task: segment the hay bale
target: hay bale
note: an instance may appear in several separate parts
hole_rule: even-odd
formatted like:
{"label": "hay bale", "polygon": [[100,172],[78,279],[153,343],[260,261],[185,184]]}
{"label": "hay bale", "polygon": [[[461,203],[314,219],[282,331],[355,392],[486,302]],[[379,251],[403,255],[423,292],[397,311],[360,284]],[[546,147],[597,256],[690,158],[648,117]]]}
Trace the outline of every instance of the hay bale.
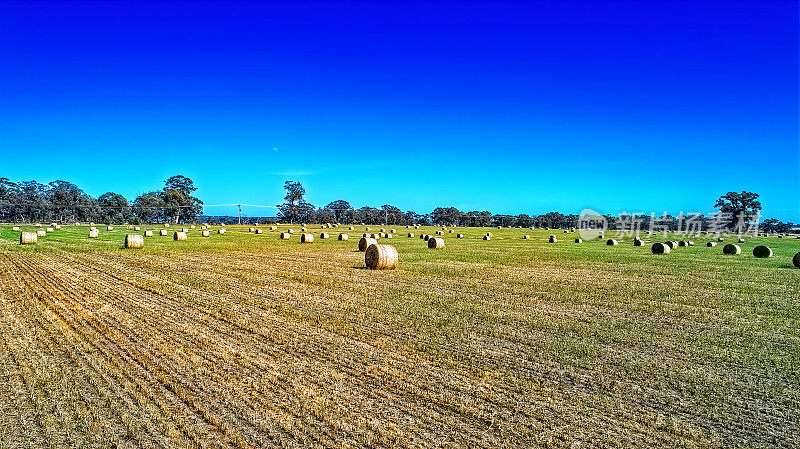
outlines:
{"label": "hay bale", "polygon": [[567,230],[562,231],[566,234],[567,232],[568,234],[568,230]]}
{"label": "hay bale", "polygon": [[428,248],[431,249],[439,249],[444,248],[445,244],[445,243],[443,238],[430,238],[428,241]]}
{"label": "hay bale", "polygon": [[690,246],[695,246],[695,242],[690,240],[691,241],[687,241],[687,245]]}
{"label": "hay bale", "polygon": [[530,235],[524,235],[523,234],[522,239],[530,239]]}
{"label": "hay bale", "polygon": [[253,232],[255,232],[255,228],[253,227],[249,227],[248,231],[252,233]]}
{"label": "hay bale", "polygon": [[142,248],[144,245],[144,236],[137,234],[127,234],[125,237],[124,244],[125,248]]}
{"label": "hay bale", "polygon": [[164,223],[164,227],[167,228],[169,227],[169,224],[168,223]]}
{"label": "hay bale", "polygon": [[606,245],[609,246],[616,246],[618,245],[618,241],[614,239],[610,239],[606,241]]}
{"label": "hay bale", "polygon": [[294,230],[292,229],[288,229],[287,231],[289,234],[293,234],[294,232]]}
{"label": "hay bale", "polygon": [[255,233],[256,234],[258,235],[263,234],[263,230],[259,228],[256,228]]}
{"label": "hay bale", "polygon": [[12,231],[20,231],[20,227],[18,226],[14,226],[13,228],[12,226]]}
{"label": "hay bale", "polygon": [[549,243],[557,243],[557,240],[555,236],[553,235],[551,235],[549,239]]}
{"label": "hay bale", "polygon": [[280,234],[280,239],[285,240],[289,240],[291,235],[287,232],[283,232],[281,233]]}
{"label": "hay bale", "polygon": [[151,230],[146,230],[144,234],[144,237],[152,237],[153,235],[153,231]]}
{"label": "hay bale", "polygon": [[666,243],[656,242],[651,247],[651,252],[654,254],[669,254],[671,250],[671,246],[667,245]]}
{"label": "hay bale", "polygon": [[451,229],[447,232],[452,233],[456,232],[452,229]]}
{"label": "hay bale", "polygon": [[56,224],[55,226],[54,224],[54,228],[55,230],[59,230],[61,229],[61,225]]}
{"label": "hay bale", "polygon": [[36,244],[38,240],[38,233],[36,232],[21,232],[20,237],[20,243],[21,245],[30,244]]}
{"label": "hay bale", "polygon": [[388,233],[387,235],[386,233],[386,238],[390,239],[393,238],[393,234],[392,233]]}
{"label": "hay bale", "polygon": [[671,249],[676,249],[678,246],[678,242],[676,241],[668,241],[664,243],[668,245],[669,245]]}
{"label": "hay bale", "polygon": [[99,231],[95,229],[96,230],[90,230],[88,237],[91,238],[98,238],[99,236]]}
{"label": "hay bale", "polygon": [[485,235],[483,238],[484,241],[490,241],[492,237],[490,236],[492,235]]}
{"label": "hay bale", "polygon": [[329,239],[330,237],[331,236],[327,233],[324,232],[320,234],[320,239]]}
{"label": "hay bale", "polygon": [[187,239],[187,233],[182,231],[177,231],[179,232],[175,232],[173,236],[174,241],[186,241]]}
{"label": "hay bale", "polygon": [[365,227],[365,231],[370,231],[371,230],[370,227]]}
{"label": "hay bale", "polygon": [[160,230],[160,235],[162,236],[166,236],[168,235],[168,231],[166,230]]}
{"label": "hay bale", "polygon": [[365,252],[370,245],[377,245],[378,241],[377,240],[370,238],[364,237],[360,239],[358,247],[360,252]]}
{"label": "hay bale", "polygon": [[192,229],[195,229],[195,225],[190,225],[191,230]]}
{"label": "hay bale", "polygon": [[464,238],[464,234],[457,234],[456,237],[460,239],[463,238]]}
{"label": "hay bale", "polygon": [[760,246],[756,246],[753,250],[753,255],[758,258],[769,258],[773,256],[773,251],[772,249],[768,247],[763,245],[758,245]]}
{"label": "hay bale", "polygon": [[206,230],[201,230],[201,236],[204,237],[210,237],[210,231]]}
{"label": "hay bale", "polygon": [[487,231],[486,236],[492,237],[493,235],[493,233],[492,232],[488,232]]}
{"label": "hay bale", "polygon": [[355,229],[353,228],[355,227],[351,226],[347,229],[351,231]]}
{"label": "hay bale", "polygon": [[423,238],[425,241],[429,241],[433,237],[427,234],[424,234]]}
{"label": "hay bale", "polygon": [[305,226],[301,228],[301,232],[304,233],[308,232],[307,231],[307,226],[306,228]]}
{"label": "hay bale", "polygon": [[800,268],[800,252],[799,252],[795,254],[793,258],[793,265],[798,268]]}
{"label": "hay bale", "polygon": [[643,242],[644,243],[641,239],[636,238],[633,242],[633,245],[638,247],[639,246],[643,246]]}
{"label": "hay bale", "polygon": [[365,250],[365,265],[371,269],[395,269],[398,265],[398,253],[396,249],[390,245],[372,244]]}
{"label": "hay bale", "polygon": [[342,241],[350,239],[348,234],[340,233],[338,237],[338,240]]}
{"label": "hay bale", "polygon": [[741,238],[739,238],[738,241],[738,243],[744,243],[745,241],[745,239]]}
{"label": "hay bale", "polygon": [[277,226],[273,225],[274,226],[270,226],[270,230],[273,231],[277,230]]}
{"label": "hay bale", "polygon": [[684,247],[688,246],[688,242],[682,240],[678,242],[678,246],[683,247]]}
{"label": "hay bale", "polygon": [[300,237],[301,244],[302,243],[313,243],[314,241],[314,237],[312,234],[308,233],[302,233]]}
{"label": "hay bale", "polygon": [[716,240],[719,242],[724,242],[724,238],[722,237],[720,237]]}
{"label": "hay bale", "polygon": [[188,233],[189,231],[189,229],[187,228],[182,228],[180,232]]}
{"label": "hay bale", "polygon": [[379,232],[384,233],[386,232],[386,229],[385,228],[381,228]]}
{"label": "hay bale", "polygon": [[717,246],[717,243],[715,242],[707,242],[707,247],[713,247]]}
{"label": "hay bale", "polygon": [[141,227],[137,226],[135,228],[134,226],[134,231],[141,231]]}
{"label": "hay bale", "polygon": [[44,230],[37,230],[36,233],[38,237],[42,237],[46,236],[46,231]]}
{"label": "hay bale", "polygon": [[50,227],[47,227],[46,230],[47,233],[51,233],[54,232],[54,228]]}
{"label": "hay bale", "polygon": [[218,230],[218,234],[225,234],[226,232],[226,228],[222,228]]}
{"label": "hay bale", "polygon": [[574,238],[574,243],[581,243],[584,241],[580,238],[576,238],[575,240]]}
{"label": "hay bale", "polygon": [[411,232],[407,234],[408,239],[409,238],[413,238],[415,236],[413,232],[412,234]]}
{"label": "hay bale", "polygon": [[97,228],[93,226],[89,228],[91,229],[89,230],[97,230]]}
{"label": "hay bale", "polygon": [[126,225],[126,230],[131,230],[131,225]]}
{"label": "hay bale", "polygon": [[35,226],[38,227],[42,227],[42,224],[40,223],[36,223]]}
{"label": "hay bale", "polygon": [[392,234],[396,234],[396,230],[394,229],[390,229],[389,233]]}
{"label": "hay bale", "polygon": [[379,234],[372,234],[368,237],[377,240],[379,240],[381,237],[381,235]]}
{"label": "hay bale", "polygon": [[728,244],[723,247],[723,253],[727,255],[736,255],[741,254],[741,249],[738,245],[734,244]]}

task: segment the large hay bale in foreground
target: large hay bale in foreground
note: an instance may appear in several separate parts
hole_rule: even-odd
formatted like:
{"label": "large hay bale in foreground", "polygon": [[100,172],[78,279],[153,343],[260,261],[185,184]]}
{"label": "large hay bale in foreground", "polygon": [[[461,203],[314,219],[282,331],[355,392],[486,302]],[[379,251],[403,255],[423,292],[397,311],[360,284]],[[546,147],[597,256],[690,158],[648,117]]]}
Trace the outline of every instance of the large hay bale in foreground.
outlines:
{"label": "large hay bale in foreground", "polygon": [[98,238],[99,236],[99,231],[95,229],[96,230],[90,230],[88,238]]}
{"label": "large hay bale in foreground", "polygon": [[359,242],[358,249],[359,247],[359,251],[363,252],[367,250],[367,248],[371,245],[375,245],[379,244],[377,240],[372,238],[362,237]]}
{"label": "large hay bale in foreground", "polygon": [[21,232],[20,237],[20,243],[21,245],[30,244],[36,244],[38,240],[38,233],[36,232]]}
{"label": "large hay bale in foreground", "polygon": [[365,265],[371,269],[395,269],[398,265],[398,254],[396,249],[390,245],[376,244],[372,244],[365,250]]}
{"label": "large hay bale in foreground", "polygon": [[753,250],[753,255],[758,258],[769,258],[773,256],[773,250],[770,248],[764,245],[758,245],[760,246],[756,246]]}
{"label": "large hay bale in foreground", "polygon": [[800,268],[800,252],[799,252],[795,254],[793,258],[793,265],[798,268]]}
{"label": "large hay bale in foreground", "polygon": [[175,232],[173,236],[174,241],[186,241],[187,239],[187,234],[186,232],[178,231],[179,232]]}
{"label": "large hay bale in foreground", "polygon": [[153,231],[151,230],[146,230],[144,234],[145,237],[152,237],[153,235]]}
{"label": "large hay bale in foreground", "polygon": [[300,237],[302,237],[300,239],[301,243],[313,243],[314,241],[314,237],[312,234],[308,233],[302,233]]}
{"label": "large hay bale in foreground", "polygon": [[125,237],[124,244],[125,248],[142,248],[144,245],[144,236],[137,234],[127,234]]}
{"label": "large hay bale in foreground", "polygon": [[717,243],[715,242],[707,242],[707,247],[713,247],[717,246]]}
{"label": "large hay bale in foreground", "polygon": [[614,246],[618,245],[618,241],[614,239],[610,239],[606,241],[606,245],[609,246]]}
{"label": "large hay bale in foreground", "polygon": [[443,238],[432,238],[428,240],[428,248],[431,249],[439,249],[444,248],[445,244],[445,242]]}
{"label": "large hay bale in foreground", "polygon": [[669,254],[671,250],[671,246],[668,245],[664,243],[659,242],[655,242],[651,247],[651,252],[654,254]]}
{"label": "large hay bale in foreground", "polygon": [[728,244],[723,247],[723,253],[727,255],[736,255],[741,254],[741,249],[738,245],[734,244]]}
{"label": "large hay bale in foreground", "polygon": [[349,235],[344,233],[340,233],[338,237],[338,240],[342,241],[347,240],[349,239]]}

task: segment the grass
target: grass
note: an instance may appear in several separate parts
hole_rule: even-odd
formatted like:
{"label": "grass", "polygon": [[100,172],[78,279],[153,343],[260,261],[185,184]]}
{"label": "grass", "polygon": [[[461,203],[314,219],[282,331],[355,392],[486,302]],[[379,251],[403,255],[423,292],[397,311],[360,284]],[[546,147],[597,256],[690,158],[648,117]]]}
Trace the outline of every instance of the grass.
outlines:
{"label": "grass", "polygon": [[[145,249],[123,249],[123,225],[89,240],[87,227],[66,226],[28,246],[17,245],[18,233],[0,226],[0,328],[3,380],[0,384],[0,447],[77,445],[87,447],[136,446],[507,447],[644,446],[695,447],[797,447],[800,430],[798,301],[800,297],[800,271],[790,264],[800,239],[747,238],[739,256],[722,255],[722,247],[706,248],[707,237],[658,257],[649,253],[653,238],[634,248],[631,237],[618,238],[619,246],[606,246],[605,239],[574,244],[575,234],[542,230],[459,228],[464,240],[445,233],[446,248],[433,251],[417,236],[439,228],[421,228],[409,239],[403,226],[389,243],[399,249],[400,267],[391,271],[363,270],[363,253],[355,251],[364,227],[324,229],[310,225],[311,233],[330,232],[331,239],[301,245],[298,225],[290,241],[278,240],[286,226],[254,236],[245,227],[229,226],[227,234],[201,238],[199,229],[190,230],[188,242],[174,242],[171,235],[145,238]],[[762,243],[775,250],[772,259],[755,259],[751,250]],[[350,233],[350,241],[337,241],[339,232]],[[487,231],[494,233],[491,241],[481,240]],[[546,243],[552,232],[560,242]]]}

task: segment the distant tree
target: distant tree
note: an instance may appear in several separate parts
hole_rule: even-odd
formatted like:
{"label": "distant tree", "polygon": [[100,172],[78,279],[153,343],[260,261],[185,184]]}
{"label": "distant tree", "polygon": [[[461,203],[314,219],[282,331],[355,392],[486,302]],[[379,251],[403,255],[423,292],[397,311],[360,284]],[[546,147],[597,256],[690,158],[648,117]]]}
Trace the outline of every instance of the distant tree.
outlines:
{"label": "distant tree", "polygon": [[521,214],[517,216],[516,215],[514,225],[516,226],[527,227],[525,228],[532,226],[532,219],[529,215],[525,214]]}
{"label": "distant tree", "polygon": [[135,207],[134,212],[142,221],[151,223],[156,222],[165,218],[164,210],[165,204],[163,194],[163,192],[150,192],[141,195],[134,200],[133,204]]}
{"label": "distant tree", "polygon": [[298,220],[304,221],[313,207],[310,203],[306,202],[304,198],[305,194],[305,190],[300,182],[292,181],[285,181],[284,188],[287,192],[284,198],[285,203],[278,205],[280,212],[279,214],[282,219],[293,223]]}
{"label": "distant tree", "polygon": [[405,218],[403,212],[398,208],[394,206],[390,205],[384,205],[380,208],[384,211],[384,223],[388,225],[394,225],[405,224]]}
{"label": "distant tree", "polygon": [[197,189],[194,185],[191,179],[182,175],[177,175],[169,178],[165,182],[162,199],[167,212],[173,217],[175,223],[181,222],[189,222],[195,220],[198,214],[202,213],[203,202],[198,198],[191,195]]}
{"label": "distant tree", "polygon": [[736,228],[740,224],[745,224],[757,217],[763,205],[758,200],[759,194],[745,191],[740,192],[730,192],[718,198],[714,206],[716,208],[727,217],[727,223],[730,229]]}
{"label": "distant tree", "polygon": [[325,208],[326,209],[332,210],[335,217],[334,221],[343,223],[346,222],[347,217],[349,212],[353,210],[353,209],[349,202],[340,199],[332,202],[328,204]]}
{"label": "distant tree", "polygon": [[171,190],[178,190],[186,196],[191,195],[197,189],[194,185],[191,179],[182,175],[176,175],[171,177],[165,181],[164,191]]}
{"label": "distant tree", "polygon": [[127,221],[130,214],[130,208],[127,200],[123,195],[112,192],[106,192],[98,198],[98,203],[102,210],[101,220],[106,223],[122,223]]}
{"label": "distant tree", "polygon": [[441,225],[457,225],[458,221],[462,214],[457,208],[453,207],[448,207],[444,208],[440,207],[436,207],[431,214],[431,219],[434,224]]}

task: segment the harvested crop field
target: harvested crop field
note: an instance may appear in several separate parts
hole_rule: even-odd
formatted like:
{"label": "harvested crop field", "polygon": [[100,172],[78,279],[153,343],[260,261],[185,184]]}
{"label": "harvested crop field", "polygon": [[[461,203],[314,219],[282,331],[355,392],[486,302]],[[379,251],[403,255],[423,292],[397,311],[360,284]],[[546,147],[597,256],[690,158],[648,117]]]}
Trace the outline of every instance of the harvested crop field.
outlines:
{"label": "harvested crop field", "polygon": [[[574,233],[551,245],[545,230],[492,229],[492,241],[481,240],[489,228],[457,228],[466,238],[445,237],[446,247],[434,250],[423,240],[401,236],[379,240],[398,249],[399,268],[385,271],[364,270],[364,254],[356,249],[362,226],[351,232],[352,240],[318,239],[303,245],[297,232],[288,241],[278,238],[287,226],[255,235],[247,227],[227,226],[227,233],[200,238],[200,230],[190,230],[186,241],[173,241],[172,234],[145,238],[144,249],[123,249],[125,230],[104,231],[90,240],[87,227],[66,226],[24,247],[8,225],[0,235],[0,447],[645,447],[797,447],[800,442],[799,330],[800,272],[790,260],[800,249],[799,239],[752,238],[741,244],[742,255],[724,256],[721,248],[705,247],[711,236],[661,256],[650,253],[652,238],[635,248],[632,236],[608,247],[603,239],[574,244]],[[753,258],[752,248],[763,243],[775,251],[772,259]],[[436,228],[422,228],[414,232],[434,234]]]}

